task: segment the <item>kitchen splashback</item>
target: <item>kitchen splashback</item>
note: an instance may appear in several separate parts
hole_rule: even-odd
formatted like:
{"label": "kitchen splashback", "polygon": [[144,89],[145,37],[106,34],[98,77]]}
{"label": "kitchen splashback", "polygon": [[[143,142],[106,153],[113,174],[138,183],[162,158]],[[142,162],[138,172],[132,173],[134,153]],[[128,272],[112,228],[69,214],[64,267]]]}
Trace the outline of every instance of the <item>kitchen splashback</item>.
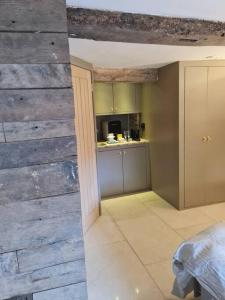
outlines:
{"label": "kitchen splashback", "polygon": [[117,120],[121,122],[122,132],[129,130],[132,128],[134,129],[138,129],[140,126],[140,114],[138,113],[136,114],[132,114],[116,115],[96,116],[96,128],[97,140],[98,142],[104,140],[103,137],[102,126],[102,122],[106,121],[110,122],[111,121],[117,121]]}

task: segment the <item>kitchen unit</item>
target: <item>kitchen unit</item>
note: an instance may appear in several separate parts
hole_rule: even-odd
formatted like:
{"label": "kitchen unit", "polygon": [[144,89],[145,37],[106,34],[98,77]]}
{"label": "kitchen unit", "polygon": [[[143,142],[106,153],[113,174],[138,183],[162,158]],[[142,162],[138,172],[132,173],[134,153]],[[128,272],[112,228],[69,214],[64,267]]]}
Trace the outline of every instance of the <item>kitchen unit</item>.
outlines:
{"label": "kitchen unit", "polygon": [[150,188],[150,173],[149,150],[149,145],[148,141],[143,141],[138,142],[132,142],[123,144],[111,145],[102,145],[102,143],[98,144],[97,152],[98,172],[98,178],[101,192],[101,196],[104,197],[126,193],[137,192],[137,191],[146,190]]}
{"label": "kitchen unit", "polygon": [[[116,83],[110,83],[96,82],[94,85],[94,102],[96,117],[97,140],[102,142],[97,144],[97,156],[98,180],[100,189],[101,197],[105,197],[122,194],[146,190],[150,188],[150,172],[149,149],[149,142],[140,138],[141,85],[140,84],[124,82]],[[115,144],[106,144],[107,136],[110,132],[115,134]],[[119,133],[125,137],[125,142],[116,141],[117,137]],[[127,141],[125,134],[134,139]]]}
{"label": "kitchen unit", "polygon": [[96,115],[102,115],[121,114],[136,113],[140,112],[140,84],[130,83],[120,82],[122,83],[110,83],[96,82],[94,85],[94,95],[95,111]]}
{"label": "kitchen unit", "polygon": [[151,171],[152,189],[177,208],[181,209],[221,202],[225,202],[225,141],[223,132],[225,127],[225,61],[195,61],[193,62],[183,62],[175,63],[159,69],[159,81],[152,86],[150,101],[151,108],[149,116],[150,127],[150,134],[154,143],[151,144]]}

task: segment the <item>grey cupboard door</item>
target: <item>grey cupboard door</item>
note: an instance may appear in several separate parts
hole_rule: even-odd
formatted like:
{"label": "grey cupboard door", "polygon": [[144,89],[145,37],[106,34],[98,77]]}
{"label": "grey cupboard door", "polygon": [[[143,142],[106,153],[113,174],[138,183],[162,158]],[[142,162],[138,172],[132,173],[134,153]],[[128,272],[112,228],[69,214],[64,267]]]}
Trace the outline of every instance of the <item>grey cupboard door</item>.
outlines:
{"label": "grey cupboard door", "polygon": [[104,151],[98,152],[98,156],[97,154],[98,160],[97,164],[98,166],[98,178],[100,189],[101,196],[104,197],[123,193],[123,179],[122,156],[122,151],[118,150],[111,150],[109,151]]}
{"label": "grey cupboard door", "polygon": [[137,109],[136,108],[136,89],[135,84],[131,83],[115,83],[113,84],[114,104],[114,112],[119,114],[122,113],[135,113]]}
{"label": "grey cupboard door", "polygon": [[225,201],[225,67],[209,67],[208,78],[208,104],[207,102],[208,110],[209,121],[208,132],[208,140],[209,156],[207,162],[208,166],[207,179],[207,201],[210,203],[214,203],[218,202]]}
{"label": "grey cupboard door", "polygon": [[94,85],[94,103],[95,111],[96,115],[104,115],[111,114],[114,112],[113,93],[113,87],[111,83],[104,83],[96,82]]}
{"label": "grey cupboard door", "polygon": [[147,150],[145,146],[142,147],[138,146],[140,147],[130,148],[123,150],[123,160],[124,182],[124,192],[131,192],[136,191],[143,190],[147,188],[147,174]]}
{"label": "grey cupboard door", "polygon": [[207,97],[207,83],[208,67],[187,67],[185,70],[185,208],[193,207],[206,204],[206,193],[207,171],[208,169],[207,164],[209,159],[208,154],[208,145],[207,141],[208,129],[208,120]]}

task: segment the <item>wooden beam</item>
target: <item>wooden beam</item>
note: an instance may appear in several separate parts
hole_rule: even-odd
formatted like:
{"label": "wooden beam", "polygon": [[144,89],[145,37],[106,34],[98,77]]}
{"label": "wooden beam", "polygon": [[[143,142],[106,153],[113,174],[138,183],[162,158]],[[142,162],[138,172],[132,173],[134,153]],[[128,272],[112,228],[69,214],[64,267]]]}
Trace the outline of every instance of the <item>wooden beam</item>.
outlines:
{"label": "wooden beam", "polygon": [[187,18],[176,18],[150,15],[126,13],[122,12],[115,12],[95,10],[80,8],[67,7],[69,36],[76,38],[91,39],[99,41],[108,41],[134,43],[153,44],[202,46],[225,45],[225,22],[218,22]]}
{"label": "wooden beam", "polygon": [[157,81],[158,79],[158,70],[156,69],[113,69],[95,68],[93,72],[94,81],[109,82],[124,82],[122,81],[129,82],[134,82],[138,83],[142,82]]}

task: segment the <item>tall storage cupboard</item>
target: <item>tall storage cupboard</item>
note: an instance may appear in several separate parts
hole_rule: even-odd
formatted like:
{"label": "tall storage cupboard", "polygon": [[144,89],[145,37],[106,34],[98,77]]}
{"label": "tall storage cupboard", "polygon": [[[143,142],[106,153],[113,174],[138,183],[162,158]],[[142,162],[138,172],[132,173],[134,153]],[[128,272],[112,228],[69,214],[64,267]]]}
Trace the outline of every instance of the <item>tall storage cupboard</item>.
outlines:
{"label": "tall storage cupboard", "polygon": [[[199,62],[181,62],[161,68],[159,74],[159,80],[156,84],[151,101],[152,105],[152,133],[151,157],[152,165],[152,188],[166,200],[179,209],[189,208],[204,205],[221,202],[225,202],[225,90],[225,61],[201,61]],[[173,148],[174,152],[169,154],[164,152],[163,148],[166,150]],[[158,165],[160,170],[155,171]],[[166,119],[166,121],[162,119],[163,115]],[[163,160],[164,167],[161,165]]]}

